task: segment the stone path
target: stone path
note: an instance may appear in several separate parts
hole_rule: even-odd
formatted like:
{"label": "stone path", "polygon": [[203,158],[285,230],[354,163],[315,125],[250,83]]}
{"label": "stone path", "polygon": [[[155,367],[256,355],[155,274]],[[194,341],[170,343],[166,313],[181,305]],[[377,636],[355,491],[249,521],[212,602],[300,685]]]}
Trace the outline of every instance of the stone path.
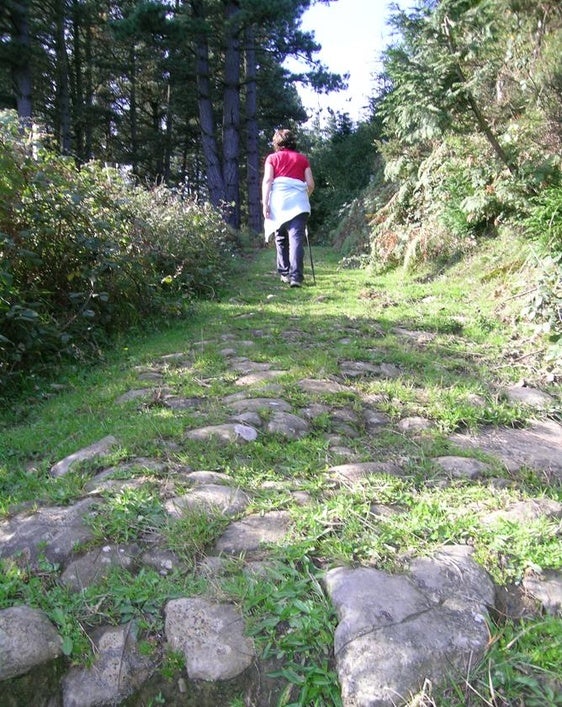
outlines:
{"label": "stone path", "polygon": [[[21,605],[0,611],[0,680],[8,681],[10,699],[0,697],[0,705],[57,705],[83,707],[119,704],[147,704],[142,701],[164,695],[168,705],[228,705],[228,698],[244,693],[247,705],[274,706],[284,686],[268,678],[238,607],[213,596],[187,596],[170,599],[161,609],[165,619],[161,643],[184,655],[186,672],[165,686],[154,677],[159,672],[154,656],[142,652],[135,623],[99,626],[90,637],[95,650],[93,666],[61,666],[62,640],[44,613]],[[497,606],[499,589],[473,558],[470,546],[452,545],[429,557],[412,557],[401,574],[392,575],[372,567],[334,567],[326,573],[323,587],[339,618],[332,649],[345,707],[405,704],[428,684],[463,676],[484,654],[489,640],[487,617]],[[230,560],[241,558],[247,571],[264,571],[270,545],[283,545],[292,524],[292,514],[284,509],[252,514],[250,494],[234,486],[228,474],[138,457],[115,467],[101,467],[85,487],[86,496],[72,505],[22,509],[0,524],[0,556],[37,568],[45,560],[60,568],[60,584],[78,593],[117,567],[133,572],[154,568],[164,577],[183,564],[157,534],[131,543],[92,547],[93,533],[86,521],[108,495],[149,483],[156,487],[169,518],[180,518],[187,508],[225,518],[227,528],[195,571],[204,577],[219,577]],[[228,360],[240,391],[219,400],[223,421],[206,425],[206,398],[183,397],[167,383],[168,367],[190,374],[189,351],[165,357],[138,371],[139,386],[118,398],[126,414],[146,404],[156,404],[174,411],[190,409],[200,412],[202,424],[186,430],[184,438],[210,444],[250,445],[271,432],[288,440],[304,439],[311,431],[312,421],[321,414],[331,419],[327,443],[342,462],[322,471],[333,484],[352,488],[370,475],[405,475],[399,458],[377,458],[367,462],[356,459],[349,441],[372,437],[392,425],[374,400],[353,386],[366,376],[395,378],[401,372],[393,365],[343,360],[339,376],[329,379],[303,379],[298,383],[304,402],[297,410],[283,397],[282,372],[242,354],[253,344],[226,337],[221,354]],[[480,479],[488,473],[491,466],[469,455],[471,451],[485,452],[502,462],[511,473],[525,466],[554,484],[562,481],[562,426],[554,421],[538,421],[525,430],[486,430],[476,436],[455,434],[450,438],[465,455],[434,458],[445,479]],[[562,614],[562,574],[555,569],[529,575],[523,586],[526,603],[513,610]],[[493,524],[499,519],[520,520],[542,516],[561,521],[562,504],[540,497],[491,513],[481,510],[482,522]],[[120,441],[110,435],[60,461],[51,468],[52,476],[63,476],[84,460],[102,460]],[[525,387],[505,393],[536,408],[554,402],[539,391]],[[431,424],[422,418],[404,418],[395,429],[414,438]],[[330,395],[353,392],[355,402],[345,407],[329,404]],[[310,504],[309,495],[297,486],[290,491],[296,504]],[[396,513],[393,507],[373,503],[373,514]],[[49,665],[56,666],[56,678],[41,678]],[[403,331],[403,336],[419,341],[426,333]]]}

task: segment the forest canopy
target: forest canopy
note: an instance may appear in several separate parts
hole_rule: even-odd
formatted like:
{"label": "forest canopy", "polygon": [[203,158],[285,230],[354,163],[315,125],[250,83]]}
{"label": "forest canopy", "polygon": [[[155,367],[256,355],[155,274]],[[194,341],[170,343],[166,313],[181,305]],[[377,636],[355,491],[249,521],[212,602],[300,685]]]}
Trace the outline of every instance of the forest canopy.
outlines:
{"label": "forest canopy", "polygon": [[[332,90],[343,84],[340,76],[332,73],[314,57],[320,48],[312,33],[300,29],[301,18],[311,0],[148,0],[55,0],[46,3],[35,0],[7,0],[0,11],[0,63],[5,69],[0,80],[0,107],[15,108],[23,121],[38,121],[53,138],[61,154],[72,154],[80,164],[94,158],[110,165],[126,165],[141,182],[173,185],[190,196],[209,199],[214,206],[222,208],[229,224],[238,229],[243,222],[256,232],[261,228],[259,189],[260,155],[275,126],[287,122],[301,123],[307,119],[297,93],[295,82],[309,83],[319,90]],[[308,68],[296,76],[284,67],[284,59],[298,54]]]}

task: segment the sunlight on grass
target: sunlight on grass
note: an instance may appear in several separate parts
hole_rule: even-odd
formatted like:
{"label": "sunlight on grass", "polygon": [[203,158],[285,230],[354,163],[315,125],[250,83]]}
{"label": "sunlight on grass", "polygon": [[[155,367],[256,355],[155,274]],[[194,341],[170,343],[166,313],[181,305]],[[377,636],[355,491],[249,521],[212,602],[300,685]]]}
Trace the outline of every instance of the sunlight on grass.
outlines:
{"label": "sunlight on grass", "polygon": [[[305,286],[295,292],[278,281],[272,249],[259,251],[245,266],[221,301],[196,302],[190,317],[131,338],[106,355],[106,361],[88,370],[60,369],[60,387],[41,387],[3,412],[0,445],[0,514],[6,518],[21,502],[69,504],[83,496],[85,485],[102,470],[113,469],[112,479],[144,479],[140,488],[101,492],[90,520],[96,542],[134,543],[148,533],[159,533],[185,566],[182,572],[159,583],[151,571],[134,580],[116,571],[78,599],[55,587],[57,574],[48,570],[34,578],[6,562],[0,592],[4,607],[22,599],[47,610],[60,627],[73,658],[85,662],[88,651],[81,626],[95,623],[94,605],[111,621],[141,618],[149,635],[160,630],[159,605],[165,596],[209,589],[193,571],[227,526],[228,518],[191,511],[172,519],[164,511],[165,497],[189,491],[186,473],[196,469],[223,473],[229,484],[250,494],[248,513],[288,510],[292,521],[290,538],[272,574],[249,580],[234,561],[227,569],[224,582],[212,586],[219,596],[240,602],[251,622],[251,630],[266,655],[276,651],[284,660],[289,700],[306,693],[320,704],[340,704],[329,648],[335,619],[318,583],[323,570],[342,564],[361,564],[402,572],[411,558],[457,543],[472,545],[477,559],[499,584],[520,582],[528,567],[555,568],[562,564],[558,528],[552,521],[487,525],[479,517],[535,494],[562,501],[560,489],[524,470],[516,477],[478,451],[470,455],[485,460],[489,470],[476,481],[449,478],[433,461],[437,456],[457,453],[448,436],[452,431],[476,431],[484,425],[523,426],[532,413],[501,398],[500,387],[525,374],[503,355],[512,334],[491,295],[495,283],[484,281],[476,263],[423,282],[398,271],[376,276],[364,270],[342,269],[334,251],[315,250],[316,286],[307,272]],[[257,440],[247,445],[187,439],[187,430],[221,423],[233,416],[225,402],[226,396],[282,398],[296,415],[310,407],[309,432],[300,440],[267,431],[272,412],[262,410]],[[505,646],[522,644],[515,627],[499,626],[490,658],[494,684],[510,699],[521,686],[527,660],[533,681],[541,669],[548,670],[561,651],[542,658],[536,647],[546,634],[539,628],[521,629],[528,644],[512,660]],[[378,473],[349,484],[330,473],[331,467],[347,462],[350,454],[358,461],[399,461],[401,477]],[[108,455],[76,465],[64,478],[50,478],[49,469],[58,460],[110,434],[119,442]],[[281,373],[244,389],[236,383],[248,361]],[[343,376],[343,362],[392,366],[390,375]],[[393,425],[402,419],[417,416],[433,423],[421,436],[406,435]],[[350,417],[344,452],[335,452],[329,436],[337,434],[336,411]],[[366,404],[387,415],[390,423],[366,432],[362,415]],[[311,394],[303,389],[303,378],[346,385],[344,389]],[[468,305],[467,292],[487,290],[477,308]],[[121,395],[146,388],[146,394],[118,403]],[[165,471],[150,470],[142,459],[160,461]],[[52,609],[57,601],[68,613],[66,621]],[[473,683],[481,689],[482,676],[475,674]],[[449,704],[463,704],[454,694]]]}

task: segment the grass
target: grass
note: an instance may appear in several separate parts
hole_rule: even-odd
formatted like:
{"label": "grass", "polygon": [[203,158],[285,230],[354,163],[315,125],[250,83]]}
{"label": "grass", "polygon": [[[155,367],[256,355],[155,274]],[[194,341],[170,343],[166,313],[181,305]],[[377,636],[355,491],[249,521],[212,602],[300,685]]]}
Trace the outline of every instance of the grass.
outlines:
{"label": "grass", "polygon": [[559,618],[547,616],[543,618],[528,621],[523,624],[509,622],[490,624],[490,630],[493,637],[486,658],[466,676],[465,682],[436,692],[423,703],[428,707],[439,705],[465,705],[469,707],[511,707],[516,704],[525,707],[559,707],[562,703],[562,694],[560,690],[560,657],[559,648],[562,638],[562,623]]}
{"label": "grass", "polygon": [[[34,571],[14,560],[1,561],[0,608],[23,602],[43,608],[59,627],[72,660],[86,662],[89,648],[84,630],[102,620],[118,623],[135,617],[150,647],[161,630],[161,608],[168,597],[208,592],[239,603],[264,656],[280,662],[279,674],[288,686],[280,705],[338,705],[339,694],[330,647],[336,618],[321,588],[322,571],[339,563],[363,563],[398,572],[412,555],[430,553],[447,543],[472,543],[476,557],[500,585],[520,582],[527,567],[557,568],[562,565],[559,531],[552,522],[483,526],[477,513],[503,508],[511,502],[540,495],[562,500],[560,489],[524,471],[514,478],[492,459],[488,478],[448,481],[431,460],[436,456],[461,453],[448,442],[449,432],[493,425],[524,426],[531,412],[504,400],[501,388],[523,378],[546,380],[533,338],[517,323],[514,274],[497,267],[504,249],[515,247],[498,241],[487,243],[488,250],[434,277],[414,277],[398,271],[375,276],[367,271],[342,269],[334,252],[315,248],[316,285],[289,291],[272,272],[273,253],[263,250],[244,264],[221,301],[197,303],[188,319],[124,339],[95,369],[62,368],[53,380],[35,380],[0,413],[0,516],[9,517],[23,502],[68,504],[84,495],[84,485],[101,469],[117,466],[116,478],[135,477],[142,484],[105,493],[91,519],[95,544],[136,542],[157,533],[184,563],[165,579],[149,569],[134,575],[118,569],[78,596],[60,588],[56,566]],[[293,518],[291,540],[281,552],[277,548],[272,572],[248,579],[237,562],[212,586],[193,572],[196,565],[225,528],[226,520],[191,512],[171,521],[165,512],[161,484],[179,495],[187,490],[179,476],[135,463],[131,468],[118,465],[147,456],[175,468],[222,471],[253,498],[247,512],[287,510]],[[505,623],[491,627],[493,638],[486,662],[470,675],[469,686],[484,698],[480,704],[559,704],[551,694],[562,655],[560,646],[541,652],[541,643],[559,635],[559,619]],[[290,441],[271,433],[244,447],[186,440],[186,429],[221,422],[228,416],[222,399],[240,391],[226,349],[283,372],[273,384],[253,386],[255,397],[281,397],[297,409],[316,403],[331,411],[317,414],[305,439]],[[424,416],[434,426],[416,439],[388,428],[367,435],[359,415],[345,444],[360,460],[395,459],[408,471],[403,477],[376,475],[350,487],[335,482],[325,470],[348,460],[331,449],[325,436],[334,431],[333,409],[359,414],[364,399],[370,399],[395,422],[407,416]],[[362,361],[375,365],[392,363],[401,372],[397,378],[360,377],[349,381],[354,390],[321,394],[304,393],[298,382],[305,378],[335,379],[342,361]],[[63,478],[52,478],[48,472],[54,462],[110,433],[120,442],[105,458],[81,464]],[[169,410],[158,393],[120,405],[115,400],[130,389],[155,386],[203,401],[197,408]],[[440,704],[466,705],[467,685],[450,687]],[[139,381],[139,372],[149,370],[160,374],[159,382]],[[299,507],[293,492],[306,491],[311,503]],[[390,515],[373,515],[373,503],[394,509]],[[503,476],[503,487],[488,482]]]}

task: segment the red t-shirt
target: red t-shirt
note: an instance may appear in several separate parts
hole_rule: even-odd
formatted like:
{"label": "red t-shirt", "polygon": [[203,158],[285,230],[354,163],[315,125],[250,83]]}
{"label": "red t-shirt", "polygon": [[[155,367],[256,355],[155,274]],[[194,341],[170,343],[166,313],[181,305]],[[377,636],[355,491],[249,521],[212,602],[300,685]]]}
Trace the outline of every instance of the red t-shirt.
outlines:
{"label": "red t-shirt", "polygon": [[305,181],[305,171],[310,165],[308,158],[301,153],[291,150],[283,149],[267,156],[265,164],[272,164],[273,170],[274,178],[281,177],[288,177]]}

